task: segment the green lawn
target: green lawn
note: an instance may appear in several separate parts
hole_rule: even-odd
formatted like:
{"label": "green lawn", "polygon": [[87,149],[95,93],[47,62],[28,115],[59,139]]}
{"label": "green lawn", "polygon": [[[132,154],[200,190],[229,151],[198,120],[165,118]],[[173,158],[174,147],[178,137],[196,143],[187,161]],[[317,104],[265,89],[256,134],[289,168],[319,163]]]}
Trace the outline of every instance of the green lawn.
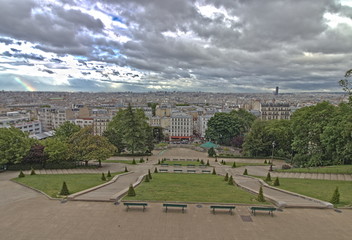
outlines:
{"label": "green lawn", "polygon": [[[348,206],[352,206],[352,181],[337,181],[327,180],[305,179],[279,178],[280,184],[279,188],[311,197],[325,201],[329,202],[331,198],[336,187],[339,187],[340,199],[340,204],[337,205],[337,207]],[[275,178],[271,177],[273,181],[270,184],[271,186],[275,179]],[[264,180],[266,177],[260,177]]]}
{"label": "green lawn", "polygon": [[294,168],[286,170],[282,170],[282,169],[275,171],[283,172],[287,172],[306,173],[321,173],[346,174],[352,174],[352,165],[334,165],[336,166],[331,166],[311,168]]}
{"label": "green lawn", "polygon": [[[171,165],[176,164],[181,164],[182,166],[193,165],[197,166],[201,165],[201,163],[197,161],[173,161],[169,160],[171,161],[165,161],[161,164],[167,164]],[[206,162],[205,163],[206,165]]]}
{"label": "green lawn", "polygon": [[[27,175],[23,178],[14,178],[13,180],[15,181],[45,192],[48,195],[52,197],[57,197],[57,195],[60,191],[64,180],[65,181],[69,190],[70,194],[78,192],[98,185],[102,184],[106,182],[101,180],[101,174],[40,174],[36,175]],[[111,173],[112,176],[114,176],[121,173]],[[105,177],[107,174],[105,172]]]}
{"label": "green lawn", "polygon": [[124,200],[163,201],[197,202],[208,202],[231,203],[258,204],[262,204],[255,200],[256,196],[249,193],[235,186],[232,186],[223,180],[223,176],[203,174],[177,174],[159,173],[157,174],[153,174],[153,179],[148,183],[144,182],[134,190],[136,191],[136,197],[124,197]]}
{"label": "green lawn", "polygon": [[[132,164],[133,160],[105,160],[101,162],[110,163],[119,163]],[[139,160],[135,160],[136,164],[138,164],[140,160],[138,159]]]}

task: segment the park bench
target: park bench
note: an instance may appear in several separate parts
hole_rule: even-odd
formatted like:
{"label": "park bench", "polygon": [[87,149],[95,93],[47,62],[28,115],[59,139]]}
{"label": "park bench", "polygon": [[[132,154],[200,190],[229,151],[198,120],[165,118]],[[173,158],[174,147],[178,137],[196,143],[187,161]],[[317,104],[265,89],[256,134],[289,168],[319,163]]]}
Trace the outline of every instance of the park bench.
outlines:
{"label": "park bench", "polygon": [[197,171],[195,170],[187,170],[188,173],[195,173]]}
{"label": "park bench", "polygon": [[159,169],[159,172],[168,172],[168,169]]}
{"label": "park bench", "polygon": [[161,166],[168,166],[169,164],[162,163]]}
{"label": "park bench", "polygon": [[185,161],[185,159],[180,159],[180,161]]}
{"label": "park bench", "polygon": [[258,211],[268,211],[269,213],[269,215],[273,216],[273,211],[275,211],[278,209],[271,207],[250,207],[250,209],[253,215],[255,215],[255,212]]}
{"label": "park bench", "polygon": [[180,164],[173,164],[173,166],[183,166]]}
{"label": "park bench", "polygon": [[231,206],[217,205],[213,205],[209,207],[212,209],[214,215],[215,213],[215,209],[229,209],[230,214],[232,214],[232,210],[236,208],[235,206]]}
{"label": "park bench", "polygon": [[167,213],[168,207],[173,207],[182,208],[182,212],[184,212],[184,208],[188,207],[187,206],[186,204],[173,204],[165,203],[164,202],[163,207],[167,208],[165,210]]}
{"label": "park bench", "polygon": [[174,172],[183,172],[183,170],[179,169],[174,169]]}
{"label": "park bench", "polygon": [[200,168],[206,168],[208,166],[204,165],[199,165]]}
{"label": "park bench", "polygon": [[202,170],[202,173],[210,173],[212,171],[208,170]]}
{"label": "park bench", "polygon": [[178,161],[178,159],[173,159],[173,161]]}
{"label": "park bench", "polygon": [[143,212],[148,204],[146,203],[136,203],[132,202],[134,203],[130,202],[124,202],[124,205],[127,206],[127,212],[130,206],[143,206]]}
{"label": "park bench", "polygon": [[195,167],[195,165],[193,164],[188,164],[187,167]]}

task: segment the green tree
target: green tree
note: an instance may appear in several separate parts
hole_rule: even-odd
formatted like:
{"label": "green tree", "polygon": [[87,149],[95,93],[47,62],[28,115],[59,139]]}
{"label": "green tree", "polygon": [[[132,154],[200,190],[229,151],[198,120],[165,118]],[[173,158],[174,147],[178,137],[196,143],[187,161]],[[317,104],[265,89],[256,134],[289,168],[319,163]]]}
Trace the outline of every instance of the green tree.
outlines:
{"label": "green tree", "polygon": [[21,169],[20,172],[18,176],[20,178],[26,177],[25,176],[25,175]]}
{"label": "green tree", "polygon": [[340,80],[339,83],[339,84],[342,88],[348,95],[349,99],[349,104],[352,104],[352,91],[351,82],[346,78],[351,77],[352,73],[352,69],[351,69],[347,71],[346,71],[345,75],[345,79]]}
{"label": "green tree", "polygon": [[228,181],[229,186],[230,185],[235,185],[233,183],[233,179],[232,175],[231,175]]}
{"label": "green tree", "polygon": [[130,184],[127,195],[130,196],[136,196],[136,194],[134,188],[132,184]]}
{"label": "green tree", "polygon": [[146,117],[142,109],[132,109],[130,104],[127,109],[121,110],[117,113],[109,124],[107,130],[103,135],[107,136],[111,143],[115,145],[120,153],[126,149],[132,153],[140,153],[151,152],[154,146],[153,143],[153,133],[152,128],[148,125]]}
{"label": "green tree", "polygon": [[232,168],[236,168],[236,162],[234,160],[232,167]]}
{"label": "green tree", "polygon": [[47,154],[49,162],[53,162],[58,163],[68,161],[70,156],[68,152],[69,146],[67,142],[63,141],[59,138],[53,137],[55,138],[48,138],[41,142],[45,146],[44,151],[44,153]]}
{"label": "green tree", "polygon": [[268,172],[266,177],[265,181],[267,181],[271,182],[271,177],[270,172]]}
{"label": "green tree", "polygon": [[258,201],[261,202],[265,202],[265,200],[262,187],[261,185],[259,191],[257,198]]}
{"label": "green tree", "polygon": [[340,203],[340,194],[338,188],[337,186],[330,201],[331,203],[335,205]]}
{"label": "green tree", "polygon": [[66,196],[70,194],[67,186],[65,181],[64,181],[60,192],[59,195],[63,195]]}
{"label": "green tree", "polygon": [[28,137],[28,135],[24,133],[20,130],[16,128],[13,127],[9,128],[0,128],[0,165],[9,164],[14,164],[21,163],[23,159],[30,151],[31,147],[34,143],[34,141]]}
{"label": "green tree", "polygon": [[68,121],[65,122],[57,128],[55,130],[55,138],[59,139],[62,141],[67,141],[76,133],[81,130],[80,126],[77,125]]}
{"label": "green tree", "polygon": [[209,157],[213,157],[216,156],[216,153],[214,148],[212,146],[208,151],[208,155]]}
{"label": "green tree", "polygon": [[145,182],[150,182],[148,173],[145,177]]}
{"label": "green tree", "polygon": [[106,181],[106,178],[104,173],[102,173],[101,179],[102,181]]}
{"label": "green tree", "polygon": [[113,177],[112,176],[110,172],[110,170],[108,170],[107,177],[109,178]]}
{"label": "green tree", "polygon": [[293,164],[300,166],[319,166],[324,165],[324,161],[328,160],[326,158],[324,146],[321,140],[321,136],[325,129],[328,125],[331,120],[332,116],[336,115],[336,107],[335,107],[327,102],[323,102],[313,106],[307,107],[299,109],[293,114],[291,118],[292,124],[292,131],[294,136],[292,144],[292,148],[296,153],[293,159]]}
{"label": "green tree", "polygon": [[34,169],[32,168],[31,167],[31,171],[30,175],[36,175],[36,173]]}
{"label": "green tree", "polygon": [[228,174],[227,172],[224,178],[224,182],[225,180],[227,182],[229,178]]}
{"label": "green tree", "polygon": [[243,175],[248,175],[248,173],[247,169],[245,169]]}
{"label": "green tree", "polygon": [[70,152],[72,158],[78,161],[83,161],[87,164],[89,160],[98,160],[100,167],[101,165],[101,161],[105,160],[110,157],[114,153],[116,149],[105,137],[99,136],[94,136],[92,127],[85,127],[78,132],[73,135],[69,140]]}
{"label": "green tree", "polygon": [[280,186],[279,178],[277,176],[273,184],[275,186]]}

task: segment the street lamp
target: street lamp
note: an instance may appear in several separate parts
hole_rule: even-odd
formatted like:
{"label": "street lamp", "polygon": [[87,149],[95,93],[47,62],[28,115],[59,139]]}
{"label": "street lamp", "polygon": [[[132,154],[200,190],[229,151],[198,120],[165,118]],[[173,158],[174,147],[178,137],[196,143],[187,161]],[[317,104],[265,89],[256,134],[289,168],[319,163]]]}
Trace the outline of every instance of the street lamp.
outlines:
{"label": "street lamp", "polygon": [[272,155],[270,167],[269,171],[273,171],[272,167],[273,161],[274,151],[275,145],[275,141],[273,141],[272,144]]}

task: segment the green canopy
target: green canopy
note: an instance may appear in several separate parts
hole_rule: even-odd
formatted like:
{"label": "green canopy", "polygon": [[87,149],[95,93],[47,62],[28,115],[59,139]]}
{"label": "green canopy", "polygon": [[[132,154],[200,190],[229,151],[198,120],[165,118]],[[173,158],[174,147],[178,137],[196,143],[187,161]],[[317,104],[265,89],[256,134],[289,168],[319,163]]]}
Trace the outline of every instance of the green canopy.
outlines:
{"label": "green canopy", "polygon": [[213,148],[211,147],[216,148],[220,147],[218,146],[220,145],[217,145],[211,142],[206,142],[208,143],[205,143],[201,145],[200,146],[200,147],[207,148]]}

